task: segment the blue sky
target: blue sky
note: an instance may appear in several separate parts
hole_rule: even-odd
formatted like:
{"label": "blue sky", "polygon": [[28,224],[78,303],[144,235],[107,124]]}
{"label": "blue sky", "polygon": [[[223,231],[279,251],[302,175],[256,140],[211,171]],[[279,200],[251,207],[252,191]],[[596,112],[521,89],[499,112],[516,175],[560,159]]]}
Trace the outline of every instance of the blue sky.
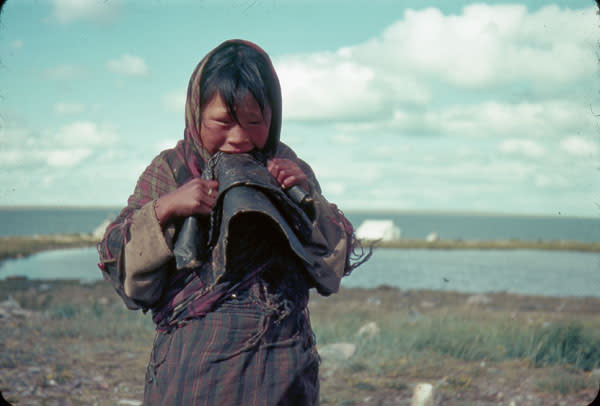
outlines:
{"label": "blue sky", "polygon": [[292,0],[173,1],[149,0],[8,0],[0,17],[0,205],[124,205],[141,171],[160,150],[173,146],[183,133],[185,88],[194,66],[212,48],[228,38],[243,38],[257,42],[271,55],[282,82],[284,106],[282,139],[315,169],[326,197],[346,210],[359,209],[466,211],[597,217],[600,213],[600,120],[599,71],[598,18],[593,1],[523,2]]}

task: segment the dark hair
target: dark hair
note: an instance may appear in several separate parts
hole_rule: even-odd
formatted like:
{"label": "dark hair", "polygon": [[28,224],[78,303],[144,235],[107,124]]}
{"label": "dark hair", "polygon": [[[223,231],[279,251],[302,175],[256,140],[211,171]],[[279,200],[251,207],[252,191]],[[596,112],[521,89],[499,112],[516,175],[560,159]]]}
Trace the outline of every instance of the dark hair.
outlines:
{"label": "dark hair", "polygon": [[258,104],[263,115],[267,106],[272,110],[272,117],[268,139],[264,149],[268,153],[274,153],[278,142],[281,123],[281,92],[278,80],[268,56],[252,46],[242,42],[228,41],[215,48],[203,68],[200,80],[200,110],[204,109],[217,92],[221,96],[232,118],[239,124],[239,120],[235,111],[235,105],[244,103],[244,99],[248,91],[252,95]]}

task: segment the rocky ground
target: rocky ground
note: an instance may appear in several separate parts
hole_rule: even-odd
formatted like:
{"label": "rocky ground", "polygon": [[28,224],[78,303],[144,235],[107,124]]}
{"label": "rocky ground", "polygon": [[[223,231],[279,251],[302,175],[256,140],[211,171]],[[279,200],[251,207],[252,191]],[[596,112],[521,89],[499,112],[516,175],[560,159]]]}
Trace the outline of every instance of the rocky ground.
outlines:
{"label": "rocky ground", "polygon": [[[588,405],[595,396],[600,378],[600,369],[584,370],[567,365],[536,367],[527,359],[484,359],[467,361],[434,353],[429,357],[395,353],[390,359],[368,355],[370,339],[374,342],[398,319],[410,326],[435,315],[450,314],[460,317],[513,317],[527,323],[537,320],[578,319],[595,328],[600,325],[600,300],[592,298],[550,298],[501,294],[472,295],[449,292],[408,291],[383,287],[376,289],[347,289],[327,298],[315,296],[311,301],[311,314],[322,357],[321,376],[321,405],[410,405],[414,386],[422,381],[434,386],[436,405],[529,405]],[[127,311],[107,283],[80,284],[74,281],[36,281],[14,279],[0,281],[0,390],[12,405],[141,405],[145,370],[153,338],[153,327],[148,317],[136,312]],[[350,313],[358,314],[360,318],[349,323],[362,326],[350,335],[337,320],[347,320]]]}

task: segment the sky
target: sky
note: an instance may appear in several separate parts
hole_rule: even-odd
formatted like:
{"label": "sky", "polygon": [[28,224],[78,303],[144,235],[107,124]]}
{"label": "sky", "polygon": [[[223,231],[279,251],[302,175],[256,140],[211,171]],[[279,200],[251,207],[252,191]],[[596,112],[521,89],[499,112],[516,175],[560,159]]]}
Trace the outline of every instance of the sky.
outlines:
{"label": "sky", "polygon": [[344,210],[448,211],[600,217],[600,74],[600,21],[594,2],[578,0],[501,2],[394,0],[8,0],[0,16],[0,206],[124,206],[141,172],[159,151],[172,147],[183,136],[185,92],[192,70],[205,54],[224,40],[238,37],[256,42],[270,54],[282,84],[284,114],[281,139],[313,167],[326,197]]}

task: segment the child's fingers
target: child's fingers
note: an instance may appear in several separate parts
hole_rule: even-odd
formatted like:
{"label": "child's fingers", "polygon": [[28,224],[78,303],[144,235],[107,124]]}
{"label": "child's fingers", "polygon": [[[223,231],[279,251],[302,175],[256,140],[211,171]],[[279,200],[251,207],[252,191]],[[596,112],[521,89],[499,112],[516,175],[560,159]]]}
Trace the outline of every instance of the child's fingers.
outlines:
{"label": "child's fingers", "polygon": [[267,168],[281,186],[285,188],[288,188],[295,185],[305,186],[307,177],[297,164],[295,162],[285,159],[274,159],[268,161]]}

